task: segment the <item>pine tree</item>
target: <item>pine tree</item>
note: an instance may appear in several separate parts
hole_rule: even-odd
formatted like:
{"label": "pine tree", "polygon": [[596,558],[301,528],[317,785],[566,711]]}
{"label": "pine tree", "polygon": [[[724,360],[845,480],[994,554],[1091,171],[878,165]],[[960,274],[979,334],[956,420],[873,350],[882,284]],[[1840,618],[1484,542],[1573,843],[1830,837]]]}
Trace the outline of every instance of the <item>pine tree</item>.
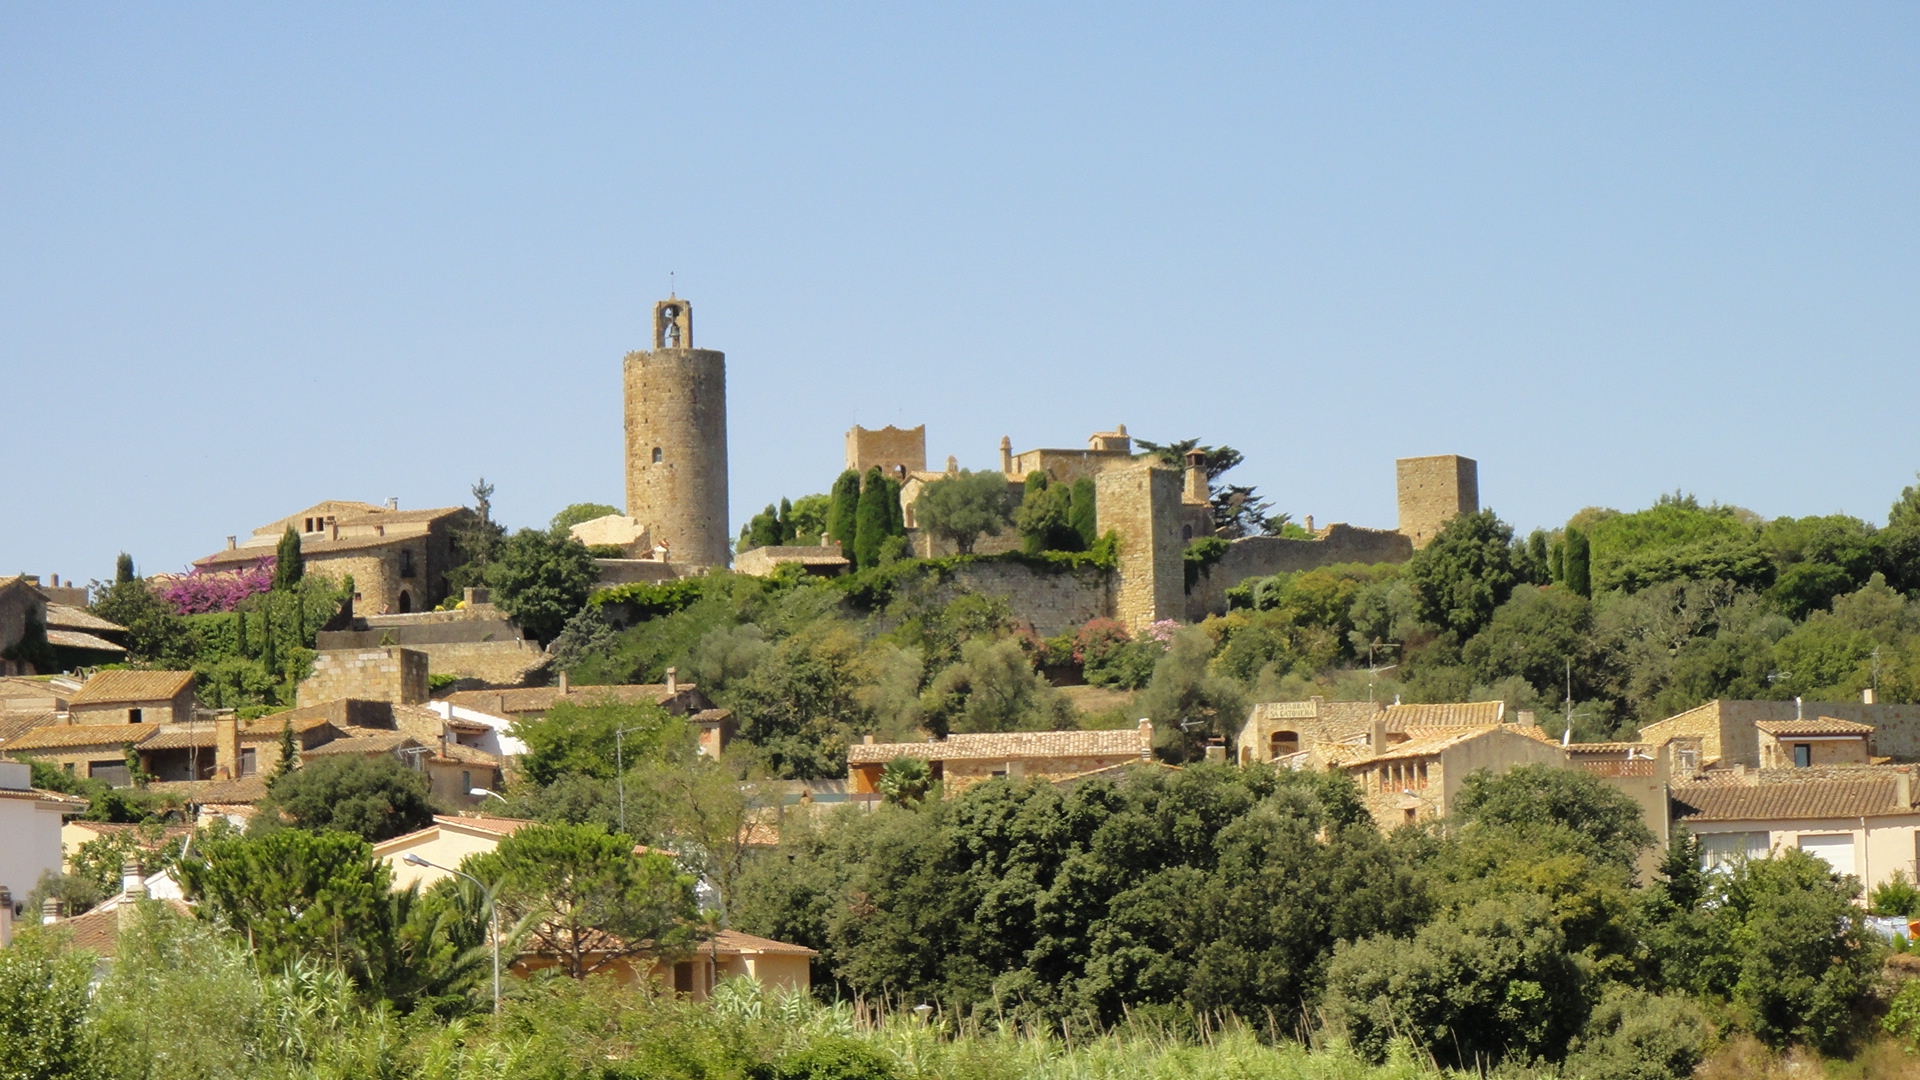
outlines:
{"label": "pine tree", "polygon": [[860,499],[860,474],[848,469],[837,478],[831,490],[831,500],[828,516],[827,531],[830,539],[841,544],[844,552],[851,558],[855,539],[857,510]]}
{"label": "pine tree", "polygon": [[277,591],[290,589],[297,585],[304,575],[304,562],[299,535],[290,523],[279,542],[272,588]]}
{"label": "pine tree", "polygon": [[856,570],[876,566],[881,543],[890,533],[892,516],[886,505],[888,483],[876,465],[868,472],[857,506],[854,546]]}
{"label": "pine tree", "polygon": [[277,779],[293,771],[297,763],[297,749],[290,718],[283,721],[283,730],[280,737],[280,759],[276,764],[272,778]]}
{"label": "pine tree", "polygon": [[1564,542],[1563,569],[1568,589],[1584,597],[1591,595],[1591,553],[1590,542],[1582,530],[1570,526],[1566,529]]}
{"label": "pine tree", "polygon": [[792,522],[792,509],[790,499],[783,497],[780,502],[777,517],[777,543],[783,545],[791,544],[796,536]]}
{"label": "pine tree", "polygon": [[116,559],[115,584],[125,584],[135,580],[135,569],[133,559],[129,554],[121,552]]}
{"label": "pine tree", "polygon": [[1096,487],[1092,477],[1081,477],[1070,486],[1069,524],[1079,536],[1082,544],[1082,550],[1090,550],[1097,539]]}

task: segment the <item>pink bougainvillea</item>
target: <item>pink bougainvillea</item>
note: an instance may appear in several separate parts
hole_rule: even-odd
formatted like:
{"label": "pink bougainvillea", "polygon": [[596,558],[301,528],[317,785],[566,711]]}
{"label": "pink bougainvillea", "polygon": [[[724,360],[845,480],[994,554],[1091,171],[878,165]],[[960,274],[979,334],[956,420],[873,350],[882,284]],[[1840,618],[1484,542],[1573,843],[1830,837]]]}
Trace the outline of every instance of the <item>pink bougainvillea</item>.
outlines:
{"label": "pink bougainvillea", "polygon": [[1131,637],[1124,625],[1114,619],[1096,618],[1084,623],[1076,635],[1072,647],[1072,658],[1075,663],[1085,663],[1090,659],[1098,660],[1116,647],[1130,641]]}
{"label": "pink bougainvillea", "polygon": [[248,596],[271,591],[276,557],[268,554],[249,566],[231,570],[209,571],[197,568],[186,574],[158,577],[153,586],[154,593],[181,615],[234,611]]}
{"label": "pink bougainvillea", "polygon": [[1151,640],[1159,643],[1163,648],[1170,647],[1173,635],[1181,628],[1181,624],[1175,620],[1168,619],[1154,622],[1147,625],[1142,631],[1141,636],[1142,640]]}

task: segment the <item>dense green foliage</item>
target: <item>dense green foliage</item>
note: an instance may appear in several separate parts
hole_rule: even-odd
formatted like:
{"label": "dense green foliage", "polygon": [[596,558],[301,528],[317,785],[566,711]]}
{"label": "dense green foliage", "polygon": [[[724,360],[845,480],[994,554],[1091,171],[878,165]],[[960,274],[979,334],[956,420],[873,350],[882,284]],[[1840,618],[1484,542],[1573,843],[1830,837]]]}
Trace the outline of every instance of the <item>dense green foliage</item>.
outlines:
{"label": "dense green foliage", "polygon": [[287,590],[297,585],[304,577],[304,559],[299,535],[290,523],[277,545],[273,579],[273,590]]}
{"label": "dense green foliage", "polygon": [[585,605],[599,573],[587,548],[570,536],[542,530],[523,529],[507,539],[497,560],[487,570],[487,583],[493,590],[493,602],[503,608],[528,635],[545,642],[557,636],[568,620]]}
{"label": "dense green foliage", "polygon": [[963,472],[930,482],[919,493],[914,506],[916,518],[921,528],[950,543],[959,554],[969,554],[981,535],[997,537],[1012,520],[1006,477],[997,471]]}
{"label": "dense green foliage", "polygon": [[369,757],[359,754],[335,754],[318,757],[296,769],[276,774],[270,783],[267,798],[260,803],[249,828],[256,832],[269,832],[287,826],[315,833],[333,832],[350,833],[374,843],[430,825],[434,810],[428,796],[427,775],[387,756]]}

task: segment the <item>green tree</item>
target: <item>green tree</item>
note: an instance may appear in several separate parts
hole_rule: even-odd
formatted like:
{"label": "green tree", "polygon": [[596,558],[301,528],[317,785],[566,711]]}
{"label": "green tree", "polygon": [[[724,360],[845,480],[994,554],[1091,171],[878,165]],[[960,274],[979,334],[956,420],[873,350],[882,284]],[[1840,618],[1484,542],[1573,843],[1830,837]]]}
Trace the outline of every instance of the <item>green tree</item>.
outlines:
{"label": "green tree", "polygon": [[827,518],[832,504],[831,497],[823,494],[810,494],[794,500],[792,504],[790,536],[793,543],[816,544],[820,536],[828,532]]}
{"label": "green tree", "polygon": [[875,466],[868,471],[856,509],[855,538],[853,549],[853,561],[856,568],[868,568],[878,565],[880,548],[883,541],[891,532],[892,512],[887,508],[888,485],[879,468]]}
{"label": "green tree", "polygon": [[[1907,485],[1902,490],[1900,496],[1890,507],[1887,522],[1889,528],[1920,525],[1920,485]],[[1916,473],[1916,478],[1920,478],[1920,473]]]}
{"label": "green tree", "polygon": [[1525,680],[1535,692],[1550,700],[1559,696],[1569,664],[1581,674],[1580,697],[1591,696],[1592,688],[1585,685],[1592,646],[1593,622],[1590,602],[1570,591],[1522,585],[1515,588],[1509,599],[1496,610],[1485,626],[1462,646],[1461,657],[1482,684],[1491,684],[1513,676]]}
{"label": "green tree", "polygon": [[1497,775],[1482,769],[1467,776],[1454,803],[1454,813],[1466,822],[1518,829],[1544,822],[1556,823],[1585,838],[1594,853],[1619,866],[1631,866],[1655,839],[1635,801],[1588,772],[1527,764]]}
{"label": "green tree", "polygon": [[1082,549],[1081,535],[1074,527],[1072,519],[1072,485],[1052,484],[1044,472],[1035,471],[1027,476],[1023,498],[1013,515],[1013,521],[1023,540],[1023,549],[1031,555],[1051,550],[1073,551]]}
{"label": "green tree", "polygon": [[1231,739],[1244,722],[1248,703],[1245,689],[1231,678],[1209,671],[1212,642],[1206,632],[1196,627],[1184,627],[1174,634],[1166,655],[1157,663],[1151,681],[1134,706],[1155,723],[1162,748],[1176,762],[1202,759],[1208,738]]}
{"label": "green tree", "polygon": [[902,495],[903,487],[900,480],[888,476],[884,481],[886,488],[886,503],[889,513],[889,534],[904,538],[907,533],[905,517],[905,506]]}
{"label": "green tree", "polygon": [[279,758],[275,764],[271,780],[276,781],[296,770],[299,765],[299,750],[289,717],[283,719],[283,726],[279,741]]}
{"label": "green tree", "polygon": [[938,673],[921,700],[928,727],[935,735],[1068,727],[1072,714],[1062,695],[1034,670],[1019,642],[1010,639],[973,638],[962,645],[960,661]]}
{"label": "green tree", "polygon": [[542,530],[522,529],[507,541],[498,559],[487,568],[487,581],[494,591],[493,601],[504,609],[528,635],[546,642],[556,637],[571,617],[585,605],[599,572],[586,546],[569,536],[561,537]]}
{"label": "green tree", "polygon": [[86,1023],[89,1007],[92,964],[88,955],[63,949],[48,931],[28,931],[9,948],[0,949],[0,1078],[11,1080],[80,1080],[107,1075],[104,1062],[97,1061],[94,1041]]}
{"label": "green tree", "polygon": [[189,898],[198,901],[201,918],[222,921],[246,938],[262,970],[282,970],[298,958],[324,959],[352,974],[365,986],[384,944],[385,916],[392,878],[389,866],[373,858],[370,842],[356,834],[288,829],[257,837],[234,837],[205,841],[180,866],[181,883]]}
{"label": "green tree", "polygon": [[125,584],[136,580],[134,563],[132,558],[128,553],[120,552],[116,559],[115,573],[112,584]]}
{"label": "green tree", "polygon": [[1568,590],[1582,597],[1592,596],[1591,549],[1586,533],[1580,529],[1570,525],[1566,529],[1562,547],[1563,567],[1563,580]]}
{"label": "green tree", "polygon": [[528,747],[520,762],[530,781],[544,787],[570,774],[610,780],[617,778],[616,759],[631,767],[646,759],[662,755],[674,755],[691,748],[692,733],[685,721],[650,702],[622,703],[610,700],[581,704],[561,701],[538,719],[522,719],[511,725],[510,734]]}
{"label": "green tree", "polygon": [[1459,914],[1445,916],[1420,929],[1410,941],[1381,935],[1339,947],[1329,967],[1327,1009],[1334,1024],[1365,1057],[1383,1060],[1390,1039],[1407,1036],[1446,1067],[1479,1069],[1512,1058],[1523,1062],[1536,1056],[1557,1059],[1585,1021],[1589,1007],[1587,984],[1550,917],[1545,903],[1528,895],[1506,900],[1486,900]]}
{"label": "green tree", "polygon": [[780,525],[778,515],[774,505],[768,504],[764,510],[750,519],[741,551],[757,548],[780,545]]}
{"label": "green tree", "polygon": [[1427,547],[1416,553],[1407,565],[1407,576],[1416,585],[1421,619],[1456,632],[1463,640],[1478,632],[1510,595],[1515,579],[1511,564],[1512,530],[1489,509],[1457,516],[1446,523]]}
{"label": "green tree", "polygon": [[451,538],[453,550],[452,564],[447,576],[449,590],[457,591],[486,584],[487,571],[498,556],[506,538],[505,529],[491,518],[491,496],[496,489],[481,477],[470,489],[474,499],[473,516],[453,526]]}
{"label": "green tree", "polygon": [[1069,524],[1080,536],[1080,550],[1090,550],[1098,539],[1096,489],[1094,480],[1090,477],[1081,477],[1073,482],[1070,489]]}
{"label": "green tree", "polygon": [[760,751],[769,769],[782,778],[844,777],[847,745],[861,734],[872,730],[872,713],[861,692],[865,664],[863,644],[852,632],[834,625],[816,625],[779,641],[764,660],[732,684],[722,697],[740,719],[740,734]]}
{"label": "green tree", "polygon": [[290,523],[278,542],[272,587],[276,590],[290,590],[298,584],[304,575],[304,560],[299,534]]}
{"label": "green tree", "polygon": [[188,624],[153,593],[144,579],[136,578],[108,586],[94,585],[89,610],[99,617],[128,628],[127,646],[130,660],[173,670],[185,670],[191,667],[195,658],[195,644]]}
{"label": "green tree", "polygon": [[502,840],[494,850],[467,857],[460,869],[493,886],[504,920],[523,926],[532,951],[555,961],[566,975],[579,979],[633,956],[647,954],[668,959],[690,952],[700,938],[691,877],[681,874],[665,854],[635,855],[633,838],[592,825],[543,824],[524,827]]}
{"label": "green tree", "polygon": [[861,492],[861,476],[856,470],[847,469],[832,484],[825,528],[830,539],[841,545],[843,552],[851,559],[856,538],[858,509]]}
{"label": "green tree", "polygon": [[930,482],[922,489],[915,502],[915,515],[922,529],[953,544],[958,554],[971,554],[980,535],[998,536],[1010,521],[1006,478],[997,471],[962,472]]}
{"label": "green tree", "polygon": [[776,520],[778,543],[783,544],[790,544],[794,542],[795,536],[793,521],[792,504],[788,498],[783,497],[780,502]]}
{"label": "green tree", "polygon": [[346,832],[374,843],[431,825],[433,812],[426,775],[385,756],[369,757],[356,754],[336,754],[319,757],[296,770],[276,776],[269,784],[267,798],[258,806],[252,827],[255,831],[272,831],[286,819],[294,828],[310,832]]}

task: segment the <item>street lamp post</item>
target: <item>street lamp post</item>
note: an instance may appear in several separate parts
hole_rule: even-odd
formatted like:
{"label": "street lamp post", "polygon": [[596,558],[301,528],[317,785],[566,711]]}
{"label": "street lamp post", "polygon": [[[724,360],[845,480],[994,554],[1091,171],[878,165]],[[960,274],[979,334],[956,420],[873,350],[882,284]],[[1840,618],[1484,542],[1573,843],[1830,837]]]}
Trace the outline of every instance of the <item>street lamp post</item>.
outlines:
{"label": "street lamp post", "polygon": [[493,897],[484,884],[476,878],[459,870],[435,864],[415,853],[407,853],[402,861],[412,865],[437,869],[464,878],[477,886],[486,897],[489,912],[492,949],[492,983],[493,1013],[498,1016],[501,1008],[498,909]]}
{"label": "street lamp post", "polygon": [[626,834],[626,805],[624,779],[623,740],[624,733],[642,729],[642,724],[616,730],[616,766],[619,794],[619,812],[620,830],[622,834]]}
{"label": "street lamp post", "polygon": [[499,793],[487,788],[481,787],[474,787],[469,790],[469,795],[479,797],[485,797],[489,796],[504,803],[508,801]]}

